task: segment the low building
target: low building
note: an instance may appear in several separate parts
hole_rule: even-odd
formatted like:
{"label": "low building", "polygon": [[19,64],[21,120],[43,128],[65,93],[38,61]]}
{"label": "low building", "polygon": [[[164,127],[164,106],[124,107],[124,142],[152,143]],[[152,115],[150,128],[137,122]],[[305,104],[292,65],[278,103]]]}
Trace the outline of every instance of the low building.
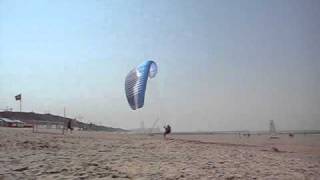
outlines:
{"label": "low building", "polygon": [[0,126],[7,127],[24,127],[24,125],[25,123],[19,120],[14,120],[6,118],[0,118]]}

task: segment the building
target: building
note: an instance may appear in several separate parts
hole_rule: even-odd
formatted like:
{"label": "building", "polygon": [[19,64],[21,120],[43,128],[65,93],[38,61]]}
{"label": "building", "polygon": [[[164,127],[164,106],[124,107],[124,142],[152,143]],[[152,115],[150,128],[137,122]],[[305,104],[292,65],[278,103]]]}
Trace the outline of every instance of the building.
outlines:
{"label": "building", "polygon": [[0,118],[0,126],[7,127],[24,127],[25,123],[19,120],[14,120],[6,118]]}

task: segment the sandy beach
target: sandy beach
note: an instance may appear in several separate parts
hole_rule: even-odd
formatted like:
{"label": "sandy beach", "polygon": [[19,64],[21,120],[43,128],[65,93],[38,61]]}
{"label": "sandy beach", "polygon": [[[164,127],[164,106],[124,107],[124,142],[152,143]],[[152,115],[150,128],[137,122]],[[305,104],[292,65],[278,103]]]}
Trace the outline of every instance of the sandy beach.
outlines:
{"label": "sandy beach", "polygon": [[131,179],[320,179],[320,135],[296,135],[293,139],[284,134],[278,139],[271,140],[266,136],[239,137],[235,135],[172,135],[169,140],[163,140],[160,135],[151,136],[143,135],[122,134],[99,132],[86,132],[76,131],[72,134],[59,135],[55,134],[32,133],[31,129],[0,128],[0,179]]}

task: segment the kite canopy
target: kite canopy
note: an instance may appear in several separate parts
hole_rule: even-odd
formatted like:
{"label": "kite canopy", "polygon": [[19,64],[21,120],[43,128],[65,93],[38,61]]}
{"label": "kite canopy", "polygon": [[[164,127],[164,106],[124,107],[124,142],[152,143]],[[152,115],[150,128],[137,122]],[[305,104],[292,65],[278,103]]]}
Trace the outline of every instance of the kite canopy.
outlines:
{"label": "kite canopy", "polygon": [[153,78],[155,77],[158,71],[157,64],[153,61],[145,61],[145,62],[141,64],[134,69],[130,71],[126,77],[125,82],[125,90],[127,99],[131,109],[135,110],[143,107],[144,103],[146,89],[148,77]]}

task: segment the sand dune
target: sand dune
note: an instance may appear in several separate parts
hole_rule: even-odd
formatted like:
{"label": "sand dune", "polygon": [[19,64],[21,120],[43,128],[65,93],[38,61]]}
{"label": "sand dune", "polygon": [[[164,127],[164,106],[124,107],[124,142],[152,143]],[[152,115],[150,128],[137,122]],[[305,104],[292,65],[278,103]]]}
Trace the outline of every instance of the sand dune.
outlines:
{"label": "sand dune", "polygon": [[[161,136],[154,136],[119,134],[115,134],[100,132],[76,132],[64,135],[42,134],[33,133],[27,129],[16,129],[0,128],[0,179],[130,179],[318,179],[320,175],[320,151],[319,144],[320,136],[312,136],[296,137],[292,140],[282,136],[278,141],[271,142],[261,137],[251,137],[247,140],[235,136],[227,137],[214,135],[200,136],[171,136],[170,140],[164,141]],[[278,148],[279,152],[274,151],[272,147]]]}

